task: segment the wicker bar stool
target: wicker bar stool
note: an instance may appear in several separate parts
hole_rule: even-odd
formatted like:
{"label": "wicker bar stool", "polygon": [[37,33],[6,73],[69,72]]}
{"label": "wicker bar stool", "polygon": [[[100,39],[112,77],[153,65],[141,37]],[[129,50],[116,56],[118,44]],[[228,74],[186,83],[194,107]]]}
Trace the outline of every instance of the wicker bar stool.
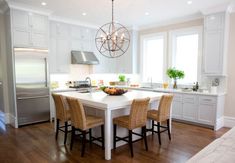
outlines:
{"label": "wicker bar stool", "polygon": [[[102,149],[104,149],[104,122],[103,118],[98,117],[89,115],[85,115],[85,111],[83,107],[83,106],[78,99],[74,98],[66,98],[71,109],[71,113],[72,131],[70,149],[72,150],[74,140],[75,136],[75,131],[77,130],[81,132],[82,134],[82,147],[81,154],[82,158],[84,156],[86,140],[86,134],[90,133],[89,134],[90,142],[97,141],[101,142],[102,144]],[[101,137],[96,138],[91,136],[91,129],[96,127],[100,126],[101,126]],[[88,132],[86,131],[89,130]]]}
{"label": "wicker bar stool", "polygon": [[[64,132],[64,144],[66,144],[67,136],[68,132],[68,127],[72,125],[68,125],[68,123],[71,119],[70,111],[66,100],[63,96],[56,94],[52,94],[52,96],[54,100],[56,111],[56,133],[55,137],[57,141],[58,136],[58,132],[60,131]],[[65,124],[61,126],[60,126],[60,122],[62,122]]]}
{"label": "wicker bar stool", "polygon": [[[152,109],[154,110],[149,110],[147,114],[148,119],[151,119],[152,121],[152,128],[147,130],[152,132],[152,134],[157,133],[158,135],[159,143],[161,146],[161,135],[159,135],[163,132],[168,131],[168,136],[170,141],[171,140],[170,125],[170,111],[173,98],[173,95],[163,95],[161,98],[159,105],[158,110]],[[161,126],[161,122],[165,122],[163,121],[167,121],[167,126]],[[157,126],[157,131],[154,130],[154,126]],[[156,125],[154,122],[155,120],[157,123]],[[161,131],[161,128],[163,128],[165,129]]]}
{"label": "wicker bar stool", "polygon": [[[146,151],[148,150],[147,140],[146,135],[146,130],[147,112],[149,104],[150,98],[147,98],[143,99],[134,99],[131,106],[130,115],[123,116],[119,117],[113,119],[113,148],[116,149],[116,142],[119,141],[124,141],[128,143],[130,148],[132,158],[133,156],[133,143],[139,140],[144,139]],[[117,125],[121,127],[126,128],[129,130],[129,136],[125,137],[118,137],[116,132],[117,126]],[[142,127],[142,134],[135,133],[131,130]],[[134,134],[140,136],[141,138],[137,140],[133,141],[132,140],[132,134]]]}

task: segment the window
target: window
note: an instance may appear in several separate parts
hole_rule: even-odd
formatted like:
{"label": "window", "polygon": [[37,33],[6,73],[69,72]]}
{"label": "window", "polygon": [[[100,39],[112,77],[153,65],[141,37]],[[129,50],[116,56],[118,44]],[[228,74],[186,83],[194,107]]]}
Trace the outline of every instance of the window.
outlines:
{"label": "window", "polygon": [[200,29],[192,28],[194,29],[187,29],[176,31],[172,31],[170,34],[170,39],[172,43],[171,47],[171,52],[172,58],[171,56],[172,67],[174,67],[177,69],[183,70],[185,72],[185,76],[184,79],[178,81],[179,83],[184,84],[191,84],[199,80],[200,72],[199,59],[200,61],[200,44],[201,34]]}
{"label": "window", "polygon": [[[166,81],[170,82],[168,77],[166,73],[167,68],[172,67],[176,67],[174,68],[182,70],[186,73],[184,79],[178,80],[178,84],[192,84],[197,81],[201,82],[200,81],[201,69],[202,31],[202,27],[195,27],[191,28],[188,28],[166,32],[164,33],[158,33],[149,35],[145,35],[141,36],[141,41],[140,39],[141,47],[140,68],[141,72],[141,76],[142,82],[146,83],[150,83],[151,81],[155,83],[161,83]],[[166,37],[168,33],[169,37]]]}
{"label": "window", "polygon": [[142,64],[142,81],[145,82],[151,82],[149,81],[156,82],[162,82],[164,78],[165,64],[164,65],[165,59],[165,43],[166,39],[165,34],[154,34],[156,35],[151,35],[145,36],[141,39],[142,41],[142,53],[141,58]]}

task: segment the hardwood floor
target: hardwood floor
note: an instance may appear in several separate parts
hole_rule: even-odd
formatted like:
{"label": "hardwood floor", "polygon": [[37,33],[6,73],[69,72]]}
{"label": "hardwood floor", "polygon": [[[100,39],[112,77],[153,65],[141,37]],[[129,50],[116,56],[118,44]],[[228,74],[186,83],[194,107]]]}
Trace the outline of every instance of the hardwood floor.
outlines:
{"label": "hardwood floor", "polygon": [[164,163],[166,162],[183,163],[215,139],[219,137],[229,130],[228,128],[223,128],[216,132],[212,130],[196,126],[175,122],[173,122],[172,131],[172,138],[171,143],[168,139],[167,133],[161,134],[162,138],[162,145],[160,148],[158,143],[157,134],[148,136],[148,142],[149,150],[147,153],[145,150],[143,141],[136,142],[134,145],[134,158],[130,158],[129,147],[126,145],[118,148],[114,151],[112,151],[112,161],[104,161],[104,151],[98,146],[94,144],[91,145],[87,144],[84,158],[80,158],[80,141],[78,140],[74,142],[74,147],[72,151],[69,150],[70,134],[68,136],[67,146],[65,146],[63,142],[63,133],[59,133],[58,142],[56,141],[52,123],[46,123],[27,126],[17,129],[15,129],[9,126],[6,126],[6,130],[0,129],[0,163],[29,163],[31,162],[36,163],[59,162],[81,162],[88,163],[93,162],[101,163],[105,162],[120,163],[124,162],[127,163],[143,163],[147,162],[150,163],[159,162]]}

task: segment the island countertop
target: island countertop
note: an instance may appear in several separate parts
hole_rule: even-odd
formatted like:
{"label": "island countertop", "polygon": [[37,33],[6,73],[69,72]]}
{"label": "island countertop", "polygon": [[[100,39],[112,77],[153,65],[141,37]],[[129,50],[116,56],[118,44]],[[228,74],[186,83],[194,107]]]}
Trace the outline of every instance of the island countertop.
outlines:
{"label": "island countertop", "polygon": [[94,92],[88,93],[68,92],[57,93],[62,95],[64,96],[76,98],[80,100],[82,104],[87,106],[94,107],[102,109],[103,108],[104,109],[109,108],[113,110],[113,109],[117,109],[122,107],[131,105],[133,99],[145,98],[148,97],[150,98],[150,102],[157,100],[159,100],[163,94],[167,94],[166,93],[162,93],[136,90],[129,90],[128,92],[122,95],[118,96],[114,96],[108,95],[105,93],[101,91]]}

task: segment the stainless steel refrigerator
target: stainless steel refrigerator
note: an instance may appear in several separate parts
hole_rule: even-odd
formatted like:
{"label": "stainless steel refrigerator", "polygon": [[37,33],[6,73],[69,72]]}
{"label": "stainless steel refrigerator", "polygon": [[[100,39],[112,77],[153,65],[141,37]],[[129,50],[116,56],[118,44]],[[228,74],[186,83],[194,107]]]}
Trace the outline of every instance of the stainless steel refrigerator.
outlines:
{"label": "stainless steel refrigerator", "polygon": [[15,59],[15,72],[16,90],[17,112],[18,124],[19,126],[36,123],[50,120],[50,100],[48,82],[48,65],[47,61],[48,51],[46,50],[34,49],[16,48],[14,49]]}

